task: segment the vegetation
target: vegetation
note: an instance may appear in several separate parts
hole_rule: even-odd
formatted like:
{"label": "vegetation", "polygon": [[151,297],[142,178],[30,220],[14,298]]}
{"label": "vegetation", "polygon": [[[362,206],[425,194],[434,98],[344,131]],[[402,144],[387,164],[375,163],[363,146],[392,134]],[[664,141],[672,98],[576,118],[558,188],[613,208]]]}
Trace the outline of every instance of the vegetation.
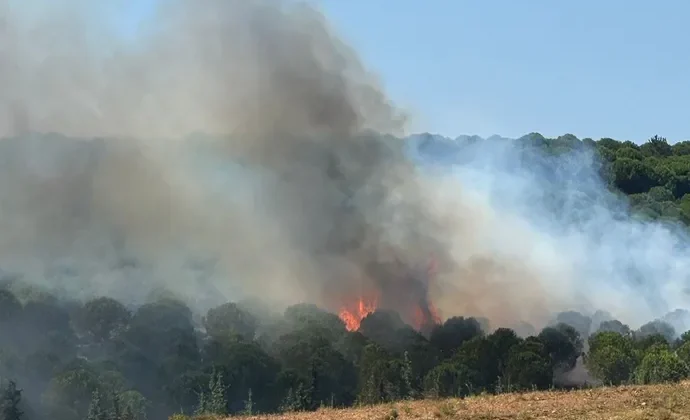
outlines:
{"label": "vegetation", "polygon": [[[5,301],[15,302],[16,309],[4,319],[1,327],[12,330],[16,340],[2,340],[1,376],[15,378],[2,391],[2,418],[89,419],[140,419],[182,415],[224,415],[316,410],[320,408],[400,402],[420,398],[456,397],[562,387],[559,376],[575,366],[586,345],[576,328],[559,322],[526,339],[503,327],[487,334],[473,318],[450,318],[431,333],[430,340],[406,326],[400,327],[394,316],[381,317],[377,325],[369,323],[367,334],[348,332],[337,316],[306,304],[289,307],[286,316],[259,323],[257,315],[239,305],[227,313],[227,325],[211,334],[195,327],[189,307],[167,297],[142,306],[132,313],[116,302],[102,297],[85,303],[59,301],[44,294],[21,303],[12,290],[21,286],[17,283],[2,291]],[[648,334],[649,327],[628,333],[598,330],[589,336],[584,360],[592,375],[589,383],[621,384],[678,382],[688,377],[689,333],[670,341],[662,334]],[[253,336],[247,336],[247,323],[255,326]],[[672,327],[657,321],[659,331]],[[391,340],[391,329],[397,339]]]}
{"label": "vegetation", "polygon": [[[276,419],[299,420],[351,420],[355,419],[394,420],[445,420],[511,419],[524,420],[594,420],[617,419],[621,420],[666,419],[686,419],[690,413],[690,383],[668,385],[610,387],[588,390],[560,391],[551,390],[547,391],[494,395],[481,395],[460,399],[404,401],[394,403],[344,409],[334,409],[326,408],[313,412],[302,412],[285,415],[267,415],[251,417],[251,420],[272,420]],[[176,420],[190,420],[182,416]]]}
{"label": "vegetation", "polygon": [[[668,323],[654,321],[635,331],[613,318],[596,323],[590,316],[573,312],[559,314],[551,325],[525,338],[504,327],[488,332],[484,321],[466,317],[452,317],[425,336],[402,324],[397,315],[375,312],[363,321],[360,332],[348,332],[338,316],[307,304],[294,305],[276,317],[247,302],[232,302],[210,309],[200,321],[184,302],[165,296],[133,309],[106,296],[83,302],[59,299],[50,293],[15,278],[5,278],[0,291],[0,378],[5,378],[0,404],[3,419],[118,419],[179,418],[194,415],[204,416],[287,412],[388,403],[403,407],[387,413],[393,418],[406,415],[405,405],[418,398],[463,397],[570,386],[563,375],[583,362],[591,376],[577,387],[598,383],[618,385],[678,382],[690,375],[690,333],[679,336]],[[579,141],[571,135],[548,140],[535,133],[517,140],[521,145],[555,155],[574,150],[594,150],[601,159],[602,180],[629,197],[632,211],[647,218],[690,221],[690,141],[671,145],[657,135],[641,146],[609,139]],[[470,399],[437,409],[440,417],[475,403]],[[543,394],[525,394],[527,399]]]}

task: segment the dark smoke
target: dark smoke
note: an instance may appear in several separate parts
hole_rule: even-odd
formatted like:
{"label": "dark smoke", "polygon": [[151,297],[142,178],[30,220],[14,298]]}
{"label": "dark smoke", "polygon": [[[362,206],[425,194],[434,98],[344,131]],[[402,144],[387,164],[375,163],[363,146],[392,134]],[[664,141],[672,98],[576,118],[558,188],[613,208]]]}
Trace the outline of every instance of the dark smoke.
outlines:
{"label": "dark smoke", "polygon": [[[3,199],[4,267],[24,273],[33,266],[35,279],[82,295],[106,294],[139,302],[161,285],[192,301],[207,298],[203,291],[229,300],[254,295],[285,304],[305,300],[319,302],[333,309],[365,289],[376,289],[384,298],[381,305],[397,310],[401,290],[426,306],[427,288],[415,273],[433,257],[448,264],[440,223],[430,214],[422,179],[405,156],[403,141],[380,133],[402,134],[406,117],[390,101],[354,53],[335,36],[319,12],[305,5],[274,1],[205,1],[201,4],[179,1],[162,2],[135,46],[123,42],[109,26],[106,12],[76,0],[25,7],[10,2],[3,6],[0,105],[7,161],[0,169],[5,180],[0,191]],[[73,275],[61,279],[47,274],[54,266],[67,267]],[[69,140],[61,135],[95,138],[100,140]],[[46,137],[28,133],[61,133]]]}

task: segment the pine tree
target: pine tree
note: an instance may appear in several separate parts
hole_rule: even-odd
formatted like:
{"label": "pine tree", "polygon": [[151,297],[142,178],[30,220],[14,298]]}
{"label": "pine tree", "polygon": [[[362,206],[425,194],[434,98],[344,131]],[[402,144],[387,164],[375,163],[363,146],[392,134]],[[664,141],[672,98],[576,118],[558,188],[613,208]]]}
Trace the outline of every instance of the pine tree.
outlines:
{"label": "pine tree", "polygon": [[293,389],[291,386],[288,390],[286,395],[282,402],[280,409],[281,412],[291,412],[295,411],[295,398],[294,394]]}
{"label": "pine tree", "polygon": [[407,351],[405,351],[404,356],[402,370],[402,378],[404,383],[405,389],[404,397],[407,399],[413,399],[415,396],[415,391],[413,387],[412,381],[413,375],[412,364]]}
{"label": "pine tree", "polygon": [[2,400],[2,409],[1,411],[3,420],[21,420],[24,413],[18,408],[21,400],[21,396],[22,390],[17,389],[16,383],[11,379],[3,391]]}
{"label": "pine tree", "polygon": [[252,397],[252,390],[253,389],[249,388],[248,393],[248,398],[245,402],[245,407],[243,415],[244,414],[250,416],[253,414],[253,407],[254,405]]}
{"label": "pine tree", "polygon": [[124,412],[122,416],[122,420],[136,420],[136,417],[131,406],[132,405],[127,405],[124,410]]}
{"label": "pine tree", "polygon": [[108,420],[108,413],[104,410],[100,394],[98,390],[95,390],[92,395],[92,399],[90,405],[88,413],[87,420]]}
{"label": "pine tree", "polygon": [[200,416],[205,414],[208,413],[208,405],[206,396],[206,392],[207,391],[203,390],[199,393],[199,400],[198,405],[195,411],[195,415],[196,415]]}
{"label": "pine tree", "polygon": [[210,397],[210,401],[208,401],[208,413],[216,415],[227,415],[226,385],[224,385],[221,373],[214,370],[209,385]]}
{"label": "pine tree", "polygon": [[110,413],[110,420],[123,420],[123,416],[120,397],[116,392],[112,392],[112,405]]}

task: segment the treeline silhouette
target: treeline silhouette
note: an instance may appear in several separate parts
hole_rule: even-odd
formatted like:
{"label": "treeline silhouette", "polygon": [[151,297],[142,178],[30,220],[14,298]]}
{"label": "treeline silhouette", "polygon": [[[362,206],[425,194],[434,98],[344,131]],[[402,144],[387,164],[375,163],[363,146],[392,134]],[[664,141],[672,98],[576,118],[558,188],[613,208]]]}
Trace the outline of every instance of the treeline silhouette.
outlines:
{"label": "treeline silhouette", "polygon": [[[225,414],[313,410],[323,406],[341,407],[415,398],[457,396],[569,386],[677,381],[688,376],[690,363],[690,332],[678,337],[671,325],[659,320],[634,330],[599,313],[592,318],[576,312],[560,313],[549,327],[523,339],[510,329],[499,328],[487,334],[486,320],[458,317],[448,319],[425,337],[404,324],[396,314],[378,310],[364,319],[358,332],[348,332],[338,316],[306,303],[289,307],[282,316],[273,316],[254,302],[227,303],[211,309],[199,321],[183,302],[165,296],[132,310],[115,300],[103,296],[83,303],[60,300],[27,284],[15,282],[0,291],[0,328],[1,338],[0,375],[7,380],[2,393],[2,412],[5,419],[138,419],[199,414]],[[568,373],[582,368],[582,361],[591,375],[573,382]],[[678,311],[675,316],[688,316]]]}

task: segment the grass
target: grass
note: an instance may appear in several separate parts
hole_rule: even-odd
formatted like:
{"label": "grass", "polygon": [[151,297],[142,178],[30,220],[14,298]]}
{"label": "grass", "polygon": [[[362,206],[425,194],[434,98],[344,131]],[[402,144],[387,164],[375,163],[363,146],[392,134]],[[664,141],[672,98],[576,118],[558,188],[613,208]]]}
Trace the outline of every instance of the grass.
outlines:
{"label": "grass", "polygon": [[610,387],[573,391],[552,391],[479,396],[462,399],[407,401],[360,408],[344,409],[322,409],[315,412],[293,413],[277,415],[242,417],[246,420],[275,420],[279,419],[296,420],[365,420],[423,419],[441,420],[445,419],[502,420],[610,420],[671,420],[690,419],[690,381],[681,384],[665,385]]}

